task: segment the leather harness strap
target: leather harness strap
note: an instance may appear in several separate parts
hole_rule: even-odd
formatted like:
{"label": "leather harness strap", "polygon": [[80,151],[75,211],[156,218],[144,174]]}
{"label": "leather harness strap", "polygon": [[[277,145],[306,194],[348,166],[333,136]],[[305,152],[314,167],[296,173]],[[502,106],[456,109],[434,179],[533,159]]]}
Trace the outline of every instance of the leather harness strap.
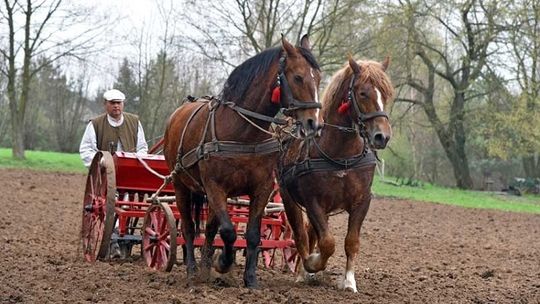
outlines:
{"label": "leather harness strap", "polygon": [[[187,173],[187,169],[192,167],[202,159],[208,159],[210,155],[225,156],[230,156],[248,154],[268,154],[281,151],[281,142],[276,138],[270,138],[261,142],[253,144],[233,141],[221,141],[217,139],[215,127],[215,112],[220,105],[225,105],[236,111],[254,118],[269,122],[280,123],[286,123],[285,120],[267,116],[250,111],[237,106],[231,102],[222,102],[214,97],[207,97],[196,100],[203,103],[193,111],[187,122],[186,127],[182,133],[176,162],[175,171],[181,170]],[[199,111],[205,104],[208,104],[209,110],[209,115],[206,121],[205,126],[201,140],[198,146],[185,153],[181,149],[188,126]],[[205,142],[208,131],[210,128],[211,138],[211,142]],[[188,174],[192,179],[196,181],[192,176]]]}
{"label": "leather harness strap", "polygon": [[281,144],[277,139],[272,138],[256,144],[250,144],[228,141],[218,141],[208,142],[193,149],[181,157],[180,164],[183,168],[189,168],[197,163],[200,159],[208,159],[210,155],[223,156],[232,156],[242,154],[267,154],[280,151]]}
{"label": "leather harness strap", "polygon": [[299,177],[306,174],[314,172],[347,170],[375,165],[377,161],[375,154],[371,149],[367,149],[365,152],[350,158],[344,159],[335,159],[336,162],[330,162],[324,158],[312,159],[307,159],[289,166],[285,167],[280,175],[280,184],[282,188],[286,188]]}

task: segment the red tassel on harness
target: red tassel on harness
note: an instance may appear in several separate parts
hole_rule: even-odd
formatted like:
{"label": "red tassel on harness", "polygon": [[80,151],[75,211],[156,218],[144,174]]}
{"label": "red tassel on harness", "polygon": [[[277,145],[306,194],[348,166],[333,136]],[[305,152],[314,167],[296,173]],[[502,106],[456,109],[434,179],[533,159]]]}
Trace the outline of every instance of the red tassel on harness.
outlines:
{"label": "red tassel on harness", "polygon": [[337,110],[339,114],[346,114],[349,110],[350,106],[350,102],[348,101],[344,101],[346,102],[342,102],[342,103]]}
{"label": "red tassel on harness", "polygon": [[274,104],[280,104],[281,95],[281,91],[280,86],[276,86],[273,90],[272,92],[271,101]]}

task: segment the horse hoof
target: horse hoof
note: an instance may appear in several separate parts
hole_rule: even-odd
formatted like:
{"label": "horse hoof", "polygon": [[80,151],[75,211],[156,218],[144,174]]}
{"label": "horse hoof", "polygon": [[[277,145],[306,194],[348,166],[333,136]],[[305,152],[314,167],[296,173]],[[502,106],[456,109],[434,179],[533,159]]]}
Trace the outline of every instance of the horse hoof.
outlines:
{"label": "horse hoof", "polygon": [[349,286],[350,287],[345,287],[344,289],[345,291],[349,291],[355,293],[357,293],[358,292],[356,286],[351,287]]}
{"label": "horse hoof", "polygon": [[214,267],[215,271],[221,274],[223,274],[227,273],[232,269],[233,265],[233,263],[225,263],[221,257],[221,255],[214,263]]}
{"label": "horse hoof", "polygon": [[260,289],[259,286],[258,282],[256,281],[252,282],[244,282],[246,288],[253,289]]}
{"label": "horse hoof", "polygon": [[304,265],[304,269],[309,273],[315,273],[324,270],[325,266],[319,264],[321,264],[321,259],[320,254],[316,253],[313,254],[309,255],[309,256],[305,261],[303,264]]}
{"label": "horse hoof", "polygon": [[338,287],[343,290],[348,291],[355,293],[359,292],[358,291],[355,282],[353,282],[346,280],[342,280],[344,281],[341,281]]}
{"label": "horse hoof", "polygon": [[196,266],[194,265],[190,266],[187,266],[186,270],[187,274],[188,281],[194,279],[198,272],[198,270]]}

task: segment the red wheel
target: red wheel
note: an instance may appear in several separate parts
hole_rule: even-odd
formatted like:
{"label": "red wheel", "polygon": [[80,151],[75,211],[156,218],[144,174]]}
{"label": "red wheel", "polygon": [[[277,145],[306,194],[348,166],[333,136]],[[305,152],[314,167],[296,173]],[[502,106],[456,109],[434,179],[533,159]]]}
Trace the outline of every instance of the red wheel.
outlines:
{"label": "red wheel", "polygon": [[[296,266],[298,258],[298,253],[295,246],[294,245],[287,247],[282,249],[283,256],[283,260],[284,264],[288,266],[289,270],[294,273],[296,270]],[[293,240],[293,234],[286,215],[285,212],[281,212],[279,216],[283,222],[284,230],[282,236],[284,240]]]}
{"label": "red wheel", "polygon": [[115,173],[115,166],[110,152],[101,151],[96,153],[89,170],[83,202],[83,210],[81,236],[84,256],[85,260],[91,262],[104,259],[107,255],[114,224],[114,209],[116,200],[115,195],[116,190]]}
{"label": "red wheel", "polygon": [[142,229],[142,254],[147,265],[153,269],[163,271],[170,271],[176,261],[177,242],[177,232],[175,219],[171,209],[167,203],[161,203],[159,204],[150,206],[146,212]]}

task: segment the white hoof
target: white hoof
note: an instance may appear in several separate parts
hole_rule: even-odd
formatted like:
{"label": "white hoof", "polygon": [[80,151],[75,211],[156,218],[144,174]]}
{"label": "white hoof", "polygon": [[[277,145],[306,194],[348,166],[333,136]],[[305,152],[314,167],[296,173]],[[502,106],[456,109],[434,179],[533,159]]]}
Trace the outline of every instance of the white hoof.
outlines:
{"label": "white hoof", "polygon": [[349,271],[345,274],[345,278],[340,282],[338,287],[341,289],[346,290],[352,291],[352,292],[356,293],[358,292],[355,279],[354,277],[354,273],[355,272]]}

